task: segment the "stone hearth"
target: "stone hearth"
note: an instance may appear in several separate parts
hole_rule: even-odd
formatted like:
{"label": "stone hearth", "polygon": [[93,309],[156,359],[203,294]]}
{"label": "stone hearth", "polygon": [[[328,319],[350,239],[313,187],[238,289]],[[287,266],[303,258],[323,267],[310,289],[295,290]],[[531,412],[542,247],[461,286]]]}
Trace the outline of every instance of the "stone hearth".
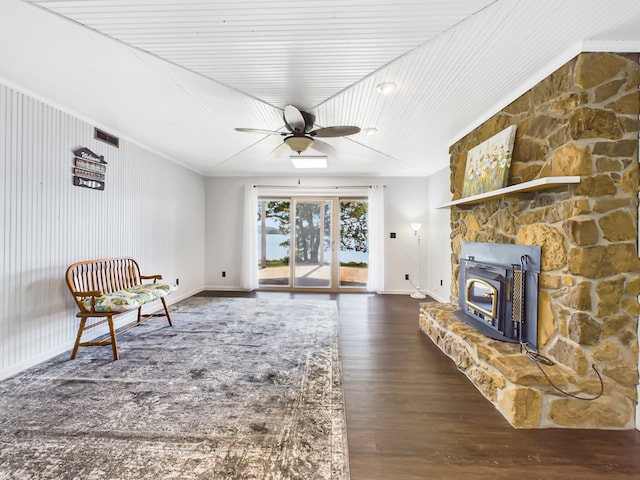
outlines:
{"label": "stone hearth", "polygon": [[[419,324],[422,331],[447,355],[453,360],[458,368],[515,428],[593,428],[624,429],[633,428],[633,402],[619,393],[611,392],[594,401],[589,401],[568,397],[554,389],[534,362],[521,352],[519,344],[503,342],[490,339],[457,318],[453,313],[458,305],[430,302],[420,304]],[[567,367],[558,364],[542,367],[554,384],[566,391],[577,393],[583,397],[594,397],[600,392],[600,384],[594,371],[587,379],[579,378]]]}

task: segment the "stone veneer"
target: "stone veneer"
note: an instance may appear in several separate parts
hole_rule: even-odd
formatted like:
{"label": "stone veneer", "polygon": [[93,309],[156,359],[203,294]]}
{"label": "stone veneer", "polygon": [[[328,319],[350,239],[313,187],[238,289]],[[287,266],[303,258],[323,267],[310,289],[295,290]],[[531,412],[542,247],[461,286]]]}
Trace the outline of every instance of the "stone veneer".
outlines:
{"label": "stone veneer", "polygon": [[[452,271],[452,303],[457,304],[458,259],[462,241],[472,241],[540,245],[542,253],[538,311],[538,345],[542,353],[557,364],[558,375],[588,396],[599,391],[599,382],[591,367],[595,366],[602,374],[605,386],[604,396],[593,402],[547,393],[546,387],[511,382],[503,390],[486,363],[477,374],[485,379],[475,383],[483,393],[496,390],[495,404],[513,424],[515,410],[524,419],[517,427],[633,428],[638,379],[638,346],[637,329],[640,287],[640,261],[638,257],[638,140],[640,107],[638,54],[582,53],[555,72],[451,147],[451,187],[454,199],[460,198],[467,151],[510,125],[518,125],[508,185],[551,176],[578,175],[582,183],[536,192],[511,195],[470,206],[453,207],[451,211]],[[511,358],[512,350],[486,349],[489,364],[505,363],[504,355],[524,372],[532,367],[518,358]],[[443,313],[422,311],[425,317],[442,317]],[[465,331],[460,342],[468,344],[470,334]],[[523,408],[536,410],[522,415]]]}

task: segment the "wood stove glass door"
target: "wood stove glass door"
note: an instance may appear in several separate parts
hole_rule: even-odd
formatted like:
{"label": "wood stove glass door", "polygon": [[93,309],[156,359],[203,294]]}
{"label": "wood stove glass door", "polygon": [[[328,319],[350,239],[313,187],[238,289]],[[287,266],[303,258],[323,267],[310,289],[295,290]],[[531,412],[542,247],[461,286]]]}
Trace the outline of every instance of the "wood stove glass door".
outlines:
{"label": "wood stove glass door", "polygon": [[466,300],[467,306],[476,309],[484,318],[487,323],[492,323],[496,318],[497,314],[498,292],[496,288],[488,282],[476,278],[467,280],[466,289]]}

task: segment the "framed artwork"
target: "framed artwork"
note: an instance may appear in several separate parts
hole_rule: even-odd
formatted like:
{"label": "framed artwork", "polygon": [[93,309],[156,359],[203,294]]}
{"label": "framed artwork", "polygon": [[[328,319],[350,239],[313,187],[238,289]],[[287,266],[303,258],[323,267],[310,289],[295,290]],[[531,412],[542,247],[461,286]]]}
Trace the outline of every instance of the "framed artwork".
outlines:
{"label": "framed artwork", "polygon": [[516,131],[517,126],[510,126],[477,146],[468,151],[462,193],[462,197],[467,197],[503,188],[507,182]]}

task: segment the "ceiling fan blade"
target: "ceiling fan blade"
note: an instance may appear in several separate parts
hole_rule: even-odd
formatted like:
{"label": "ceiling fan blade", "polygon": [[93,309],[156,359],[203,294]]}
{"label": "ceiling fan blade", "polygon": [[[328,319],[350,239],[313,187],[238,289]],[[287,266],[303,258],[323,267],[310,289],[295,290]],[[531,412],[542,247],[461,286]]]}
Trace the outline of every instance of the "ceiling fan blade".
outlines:
{"label": "ceiling fan blade", "polygon": [[282,143],[272,150],[270,154],[273,157],[277,157],[281,155],[286,151],[289,151],[289,147],[286,143],[282,142]]}
{"label": "ceiling fan blade", "polygon": [[292,132],[304,132],[305,130],[306,122],[304,117],[300,110],[294,106],[288,105],[284,107],[283,117],[286,125],[288,129]]}
{"label": "ceiling fan blade", "polygon": [[361,129],[355,126],[334,126],[332,127],[327,127],[316,130],[309,132],[309,135],[313,136],[322,137],[338,137],[350,135],[354,134],[359,133]]}
{"label": "ceiling fan blade", "polygon": [[315,116],[312,114],[307,112],[301,111],[301,113],[305,121],[305,127],[304,132],[308,132],[312,129],[315,122]]}
{"label": "ceiling fan blade", "polygon": [[236,131],[243,132],[254,133],[272,135],[279,135],[283,136],[288,134],[285,134],[287,133],[268,130],[249,128],[235,128]]}
{"label": "ceiling fan blade", "polygon": [[333,146],[332,146],[326,142],[319,140],[315,140],[313,144],[310,148],[327,155],[335,155],[336,151]]}

